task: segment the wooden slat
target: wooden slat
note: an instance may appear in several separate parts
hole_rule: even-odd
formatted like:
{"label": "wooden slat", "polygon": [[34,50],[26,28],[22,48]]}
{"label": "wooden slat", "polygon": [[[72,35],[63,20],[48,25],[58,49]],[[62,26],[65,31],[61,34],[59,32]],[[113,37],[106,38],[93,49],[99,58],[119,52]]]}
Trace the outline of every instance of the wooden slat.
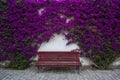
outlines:
{"label": "wooden slat", "polygon": [[77,52],[39,52],[38,54],[39,58],[37,64],[36,62],[36,66],[48,66],[46,67],[51,66],[53,66],[54,64],[55,68],[57,66],[58,67],[62,66],[61,67],[64,65],[65,66],[69,65],[70,66],[81,66],[81,64],[79,58],[79,53]]}

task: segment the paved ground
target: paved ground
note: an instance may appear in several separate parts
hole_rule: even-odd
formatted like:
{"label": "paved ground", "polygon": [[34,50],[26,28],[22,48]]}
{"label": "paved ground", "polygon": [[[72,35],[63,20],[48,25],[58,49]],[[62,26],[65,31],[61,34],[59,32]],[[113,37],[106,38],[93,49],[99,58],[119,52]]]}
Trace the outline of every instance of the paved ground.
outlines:
{"label": "paved ground", "polygon": [[35,68],[30,68],[26,70],[10,70],[0,69],[0,80],[120,80],[120,71],[119,69],[113,70],[98,70],[94,71],[90,70],[84,70],[79,73],[81,74],[77,74],[75,70],[74,69],[70,70],[45,70],[41,72],[37,73]]}

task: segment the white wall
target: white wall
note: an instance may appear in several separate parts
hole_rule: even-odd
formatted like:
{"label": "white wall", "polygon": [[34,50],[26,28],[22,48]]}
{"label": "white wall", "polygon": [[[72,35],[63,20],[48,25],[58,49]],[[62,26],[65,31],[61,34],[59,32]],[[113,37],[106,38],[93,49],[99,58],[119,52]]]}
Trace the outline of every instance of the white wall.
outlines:
{"label": "white wall", "polygon": [[55,34],[54,36],[56,37],[51,38],[49,42],[47,43],[48,42],[42,43],[42,44],[38,50],[38,52],[41,51],[70,51],[75,49],[79,49],[79,46],[75,44],[66,45],[68,41],[69,40],[66,40],[64,36],[62,34],[58,35]]}

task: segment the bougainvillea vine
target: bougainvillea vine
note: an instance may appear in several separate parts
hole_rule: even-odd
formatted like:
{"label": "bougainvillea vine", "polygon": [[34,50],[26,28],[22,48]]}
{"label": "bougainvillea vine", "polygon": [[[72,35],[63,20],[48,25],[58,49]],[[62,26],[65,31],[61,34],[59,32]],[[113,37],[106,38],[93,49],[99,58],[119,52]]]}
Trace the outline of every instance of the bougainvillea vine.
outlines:
{"label": "bougainvillea vine", "polygon": [[49,39],[54,36],[52,35],[55,33],[67,32],[68,33],[64,35],[67,37],[65,38],[69,40],[69,44],[73,42],[77,42],[80,47],[80,50],[84,51],[86,53],[82,55],[84,55],[89,58],[93,60],[96,64],[100,66],[100,68],[104,68],[108,67],[108,63],[109,64],[118,57],[120,56],[120,11],[119,7],[120,5],[120,1],[118,0],[11,0],[7,1],[8,5],[7,4],[8,9],[4,12],[0,13],[6,17],[7,17],[6,21],[4,21],[1,17],[0,20],[2,25],[0,25],[0,52],[1,54],[0,59],[9,59],[9,55],[23,54],[27,56],[28,60],[29,59],[34,55],[36,55],[38,47],[37,45],[40,44],[45,41],[49,41]]}

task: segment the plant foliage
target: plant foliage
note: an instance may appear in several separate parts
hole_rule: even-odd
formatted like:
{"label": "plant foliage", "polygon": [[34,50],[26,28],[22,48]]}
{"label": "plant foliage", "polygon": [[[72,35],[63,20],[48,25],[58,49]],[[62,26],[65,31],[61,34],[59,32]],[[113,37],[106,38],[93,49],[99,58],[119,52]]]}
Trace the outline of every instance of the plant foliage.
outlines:
{"label": "plant foliage", "polygon": [[89,58],[93,60],[101,69],[103,69],[107,68],[110,63],[118,57],[120,56],[120,10],[119,5],[120,7],[120,1],[118,0],[58,0],[37,0],[37,2],[34,0],[11,0],[7,1],[7,8],[4,8],[4,3],[0,3],[2,7],[0,7],[0,14],[4,16],[6,18],[4,19],[0,17],[0,22],[1,20],[0,27],[0,54],[1,52],[0,59],[2,60],[9,59],[8,54],[23,54],[27,57],[28,61],[33,55],[36,55],[38,47],[37,43],[38,44],[41,44],[42,42],[47,41],[52,37],[54,33],[60,33],[63,31],[68,32],[65,35],[69,42],[68,44],[75,42],[77,42],[80,47],[80,51],[81,50],[86,53],[82,55],[84,55]]}

